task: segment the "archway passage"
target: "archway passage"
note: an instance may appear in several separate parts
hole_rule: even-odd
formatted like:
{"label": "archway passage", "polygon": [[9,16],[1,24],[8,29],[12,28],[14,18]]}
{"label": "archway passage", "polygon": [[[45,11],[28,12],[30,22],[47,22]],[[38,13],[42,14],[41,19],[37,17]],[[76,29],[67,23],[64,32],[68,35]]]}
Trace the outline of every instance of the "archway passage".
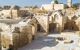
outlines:
{"label": "archway passage", "polygon": [[37,24],[37,32],[45,32],[45,31],[41,25],[39,24]]}
{"label": "archway passage", "polygon": [[50,23],[49,26],[49,32],[52,33],[57,31],[56,28],[56,23]]}
{"label": "archway passage", "polygon": [[66,22],[64,25],[64,31],[79,31],[79,29],[75,22],[73,21],[68,21],[70,22]]}

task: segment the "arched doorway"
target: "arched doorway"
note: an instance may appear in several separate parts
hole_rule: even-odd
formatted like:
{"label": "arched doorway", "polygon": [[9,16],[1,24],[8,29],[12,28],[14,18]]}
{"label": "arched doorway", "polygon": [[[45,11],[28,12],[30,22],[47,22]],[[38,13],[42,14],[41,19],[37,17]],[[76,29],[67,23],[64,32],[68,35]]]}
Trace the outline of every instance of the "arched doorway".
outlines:
{"label": "arched doorway", "polygon": [[57,32],[57,33],[61,31],[62,21],[63,23],[63,17],[61,11],[54,11],[56,12],[52,13],[51,18],[52,16],[52,21],[49,25],[49,32]]}
{"label": "arched doorway", "polygon": [[49,31],[50,33],[55,32],[56,32],[56,23],[50,23],[49,26]]}
{"label": "arched doorway", "polygon": [[79,31],[79,29],[75,22],[73,21],[69,21],[65,23],[64,26],[64,31]]}
{"label": "arched doorway", "polygon": [[37,24],[37,32],[45,32],[45,31],[41,25],[39,24]]}

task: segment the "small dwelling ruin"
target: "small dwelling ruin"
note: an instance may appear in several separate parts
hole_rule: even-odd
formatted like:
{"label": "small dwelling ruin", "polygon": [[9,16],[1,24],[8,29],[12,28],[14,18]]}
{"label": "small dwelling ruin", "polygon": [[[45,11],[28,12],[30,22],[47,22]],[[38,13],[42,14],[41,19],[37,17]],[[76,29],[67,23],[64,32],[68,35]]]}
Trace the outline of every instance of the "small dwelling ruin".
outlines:
{"label": "small dwelling ruin", "polygon": [[[35,33],[37,32],[35,31],[36,29],[35,21],[36,23],[35,19],[33,22],[33,19],[30,19],[27,18],[18,20],[8,19],[0,20],[0,48],[3,49],[1,48],[6,48],[6,49],[10,48],[11,45],[13,49],[16,50],[18,50],[16,49],[24,46],[27,45],[27,44],[33,42],[31,41],[35,39],[33,38],[37,38],[35,36],[37,35]],[[17,21],[17,22],[16,23],[16,21]]]}

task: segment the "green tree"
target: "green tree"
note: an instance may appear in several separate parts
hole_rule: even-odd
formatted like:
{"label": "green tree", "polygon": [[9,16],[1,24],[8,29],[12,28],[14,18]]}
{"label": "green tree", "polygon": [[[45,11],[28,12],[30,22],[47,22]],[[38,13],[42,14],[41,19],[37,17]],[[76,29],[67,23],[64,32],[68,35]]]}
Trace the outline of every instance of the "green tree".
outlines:
{"label": "green tree", "polygon": [[77,9],[78,9],[78,8],[80,4],[78,3],[74,3],[76,4],[73,4],[72,8]]}
{"label": "green tree", "polygon": [[20,8],[21,7],[16,5],[12,7],[14,8],[12,9],[15,9],[19,10]]}
{"label": "green tree", "polygon": [[58,0],[54,0],[54,3],[57,4],[59,3]]}
{"label": "green tree", "polygon": [[31,8],[35,9],[39,7],[38,6],[36,5]]}

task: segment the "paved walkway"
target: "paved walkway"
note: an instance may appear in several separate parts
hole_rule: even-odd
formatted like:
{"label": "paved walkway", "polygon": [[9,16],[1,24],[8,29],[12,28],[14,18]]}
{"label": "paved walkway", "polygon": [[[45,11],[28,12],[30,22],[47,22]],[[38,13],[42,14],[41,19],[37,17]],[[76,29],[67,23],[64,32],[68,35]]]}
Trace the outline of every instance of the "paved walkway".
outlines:
{"label": "paved walkway", "polygon": [[[79,50],[80,50],[79,46],[77,45],[77,42],[78,42],[78,37],[74,35],[72,35],[70,36],[70,39],[74,40],[74,43],[71,44],[63,44],[62,42],[57,42],[55,37],[59,37],[59,36],[62,36],[60,34],[50,34],[50,35],[48,35],[47,37],[40,37],[32,42],[31,44],[29,44],[24,47],[21,48],[19,48],[19,50],[72,50],[75,49],[76,50],[75,48],[77,47],[77,48],[79,48]],[[67,35],[68,36],[68,35]],[[78,49],[77,50],[78,50]]]}
{"label": "paved walkway", "polygon": [[54,37],[40,37],[34,41],[30,44],[29,44],[24,47],[19,49],[20,50],[43,50],[41,49],[48,50],[46,49],[50,50],[50,48],[57,45],[59,43],[57,42],[56,42]]}

